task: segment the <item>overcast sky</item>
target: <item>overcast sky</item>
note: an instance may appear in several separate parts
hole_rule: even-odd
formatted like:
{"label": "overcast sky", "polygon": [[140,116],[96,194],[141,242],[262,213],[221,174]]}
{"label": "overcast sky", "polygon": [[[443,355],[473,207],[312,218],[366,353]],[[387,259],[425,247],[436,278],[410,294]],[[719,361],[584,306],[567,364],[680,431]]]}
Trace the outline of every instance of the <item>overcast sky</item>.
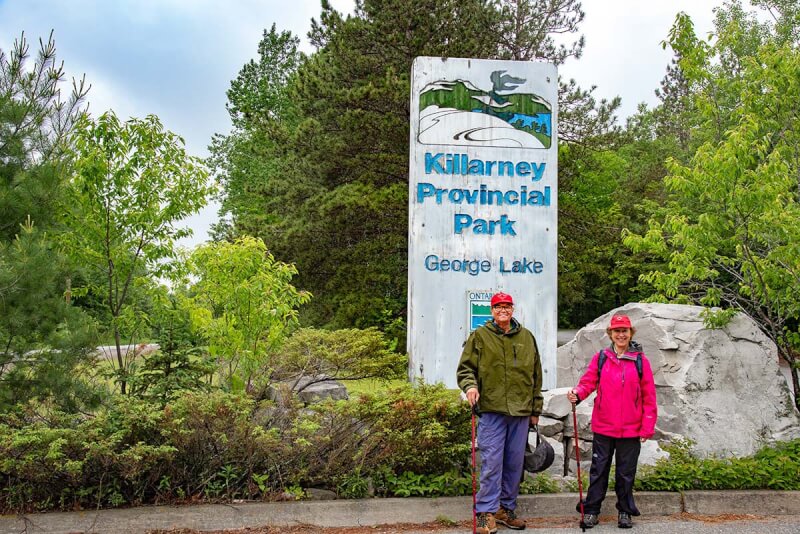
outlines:
{"label": "overcast sky", "polygon": [[[288,30],[301,37],[304,51],[312,51],[305,40],[312,16],[319,19],[320,0],[227,0],[0,0],[0,47],[6,52],[23,30],[35,52],[38,38],[45,39],[53,28],[58,54],[70,76],[85,76],[92,87],[88,97],[91,112],[96,116],[111,108],[121,117],[158,115],[167,128],[184,137],[189,152],[204,157],[212,135],[229,131],[225,92],[243,64],[255,56],[263,30],[276,23],[279,30]],[[597,85],[597,97],[622,96],[621,122],[635,110],[638,102],[656,103],[654,93],[672,56],[661,45],[678,11],[690,14],[702,36],[712,28],[713,7],[722,3],[709,0],[672,0],[661,2],[638,0],[583,0],[586,17],[581,29],[587,40],[584,56],[561,67],[561,76],[576,79],[583,86]],[[214,207],[189,220],[196,234],[189,245],[206,240],[208,227],[216,218]],[[333,6],[346,12],[353,6],[352,0],[331,0]]]}

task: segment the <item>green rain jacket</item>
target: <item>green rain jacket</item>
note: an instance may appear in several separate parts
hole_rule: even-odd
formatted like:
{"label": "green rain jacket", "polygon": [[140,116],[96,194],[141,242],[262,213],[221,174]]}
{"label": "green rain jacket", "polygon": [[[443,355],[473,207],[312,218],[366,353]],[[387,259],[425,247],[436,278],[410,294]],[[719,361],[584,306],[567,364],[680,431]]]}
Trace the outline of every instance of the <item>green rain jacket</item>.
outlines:
{"label": "green rain jacket", "polygon": [[465,392],[472,387],[477,387],[479,393],[478,408],[480,412],[492,412],[515,416],[539,416],[543,408],[541,359],[535,339],[532,333],[512,318],[511,327],[508,333],[504,333],[493,321],[488,321],[471,334],[465,344],[457,370],[458,385]]}

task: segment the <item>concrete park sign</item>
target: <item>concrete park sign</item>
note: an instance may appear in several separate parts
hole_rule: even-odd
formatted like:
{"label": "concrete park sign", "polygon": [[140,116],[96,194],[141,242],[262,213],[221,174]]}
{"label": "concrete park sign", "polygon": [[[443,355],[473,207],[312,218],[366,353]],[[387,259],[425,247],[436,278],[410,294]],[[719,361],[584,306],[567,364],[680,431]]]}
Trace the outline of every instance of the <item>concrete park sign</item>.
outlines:
{"label": "concrete park sign", "polygon": [[556,387],[557,223],[557,68],[547,63],[419,57],[413,63],[410,129],[408,346],[410,361],[409,376],[456,387],[455,372],[462,345],[471,331],[491,317],[488,302],[492,293],[503,290],[515,298],[515,317],[535,334],[542,355],[545,388]]}

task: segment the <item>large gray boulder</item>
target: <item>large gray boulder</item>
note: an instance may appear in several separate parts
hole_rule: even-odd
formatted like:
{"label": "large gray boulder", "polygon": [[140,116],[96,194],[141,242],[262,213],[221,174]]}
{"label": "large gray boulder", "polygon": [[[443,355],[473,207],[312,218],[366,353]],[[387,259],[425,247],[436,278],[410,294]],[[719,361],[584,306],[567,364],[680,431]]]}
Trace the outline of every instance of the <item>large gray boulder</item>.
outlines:
{"label": "large gray boulder", "polygon": [[294,395],[306,405],[320,402],[327,399],[338,400],[344,400],[348,398],[348,394],[345,386],[337,380],[325,375],[317,375],[313,376],[303,376],[293,380],[272,383],[268,387],[266,393],[267,398],[278,402],[288,395]]}
{"label": "large gray boulder", "polygon": [[[659,413],[655,439],[687,438],[695,442],[693,449],[700,455],[741,456],[751,455],[766,444],[800,437],[800,418],[793,405],[789,386],[779,367],[777,349],[752,320],[742,314],[737,315],[724,329],[707,329],[700,314],[704,308],[696,306],[632,303],[611,311],[578,331],[574,339],[557,350],[558,387],[573,387],[587,367],[593,353],[610,343],[605,330],[613,313],[623,313],[630,316],[637,331],[635,338],[642,346],[652,366],[657,391]],[[565,424],[564,435],[571,434],[571,421]]]}

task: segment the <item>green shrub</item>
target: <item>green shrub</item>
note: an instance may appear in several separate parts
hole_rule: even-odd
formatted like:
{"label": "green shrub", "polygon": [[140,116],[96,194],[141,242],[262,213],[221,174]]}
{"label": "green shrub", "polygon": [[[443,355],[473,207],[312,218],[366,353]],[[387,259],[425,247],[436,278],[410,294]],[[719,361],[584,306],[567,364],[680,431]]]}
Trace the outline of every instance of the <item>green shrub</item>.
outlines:
{"label": "green shrub", "polygon": [[460,399],[458,392],[446,389],[443,385],[420,384],[407,384],[379,393],[362,395],[344,407],[356,419],[363,423],[366,433],[361,451],[361,455],[369,455],[373,461],[397,474],[407,472],[440,475],[451,471],[468,472],[470,455],[470,411]]}
{"label": "green shrub", "polygon": [[538,473],[534,475],[528,475],[527,473],[522,482],[520,489],[520,494],[532,494],[555,493],[561,492],[559,483],[546,473]]}
{"label": "green shrub", "polygon": [[330,330],[310,328],[301,328],[292,334],[272,357],[270,364],[273,370],[272,378],[283,380],[302,376],[325,374],[339,380],[350,380],[370,378],[378,378],[386,380],[403,378],[407,370],[407,357],[394,351],[393,344],[387,340],[383,333],[375,328]]}
{"label": "green shrub", "polygon": [[658,460],[655,466],[642,466],[635,487],[640,490],[663,491],[705,490],[722,489],[759,489],[800,490],[800,439],[765,447],[751,457],[737,458],[696,458],[690,453],[691,442],[681,441],[664,447],[671,457]]}
{"label": "green shrub", "polygon": [[41,421],[27,422],[7,418],[0,426],[0,474],[4,489],[0,497],[0,508],[3,512],[47,508],[77,509],[89,507],[118,506],[122,504],[137,504],[149,500],[148,490],[151,484],[156,483],[162,471],[170,465],[174,449],[158,438],[150,443],[139,439],[143,436],[157,436],[158,416],[132,400],[129,404],[117,403],[106,413],[87,420],[56,414],[50,422]]}
{"label": "green shrub", "polygon": [[[0,513],[55,509],[68,510],[168,502],[246,499],[303,498],[303,488],[318,487],[336,490],[341,497],[470,495],[472,488],[470,472],[470,414],[456,393],[441,386],[406,385],[346,401],[324,403],[307,408],[295,404],[280,410],[270,403],[259,403],[246,396],[220,392],[186,393],[164,407],[131,397],[117,398],[93,417],[60,414],[47,410],[49,419],[22,410],[0,417]],[[635,486],[639,490],[681,491],[691,489],[800,489],[800,440],[765,448],[752,457],[737,459],[697,459],[690,452],[690,443],[682,442],[666,447],[671,456],[651,467],[642,467]],[[558,491],[558,484],[544,473],[524,480],[522,493],[548,493]]]}
{"label": "green shrub", "polygon": [[381,485],[384,493],[388,496],[404,497],[447,496],[461,496],[471,494],[472,488],[471,475],[464,475],[456,471],[450,471],[439,475],[419,474],[407,471],[397,475],[390,473],[385,473]]}

